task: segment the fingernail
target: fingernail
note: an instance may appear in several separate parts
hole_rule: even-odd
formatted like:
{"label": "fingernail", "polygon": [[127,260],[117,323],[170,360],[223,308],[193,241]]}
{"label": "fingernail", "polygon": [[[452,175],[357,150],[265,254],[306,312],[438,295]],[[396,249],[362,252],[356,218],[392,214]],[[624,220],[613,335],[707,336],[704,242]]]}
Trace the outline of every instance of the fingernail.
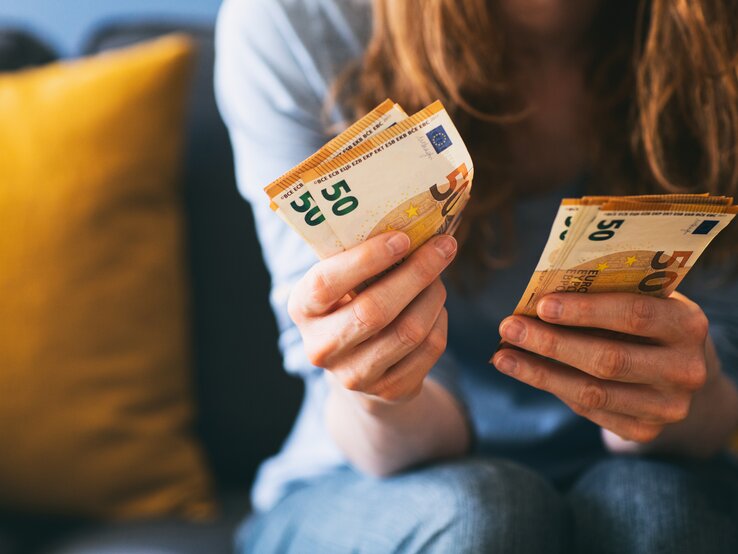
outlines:
{"label": "fingernail", "polygon": [[523,341],[526,334],[526,328],[524,324],[516,319],[512,319],[503,323],[500,330],[502,337],[514,343]]}
{"label": "fingernail", "polygon": [[515,371],[517,367],[517,361],[514,357],[507,355],[501,355],[497,360],[495,364],[498,370],[506,374],[510,375],[514,375]]}
{"label": "fingernail", "polygon": [[435,248],[441,255],[445,259],[447,259],[454,255],[457,249],[457,243],[455,239],[450,236],[444,235],[435,240]]}
{"label": "fingernail", "polygon": [[387,244],[392,254],[396,256],[405,253],[409,248],[411,242],[409,236],[403,233],[393,233],[387,240],[386,244]]}
{"label": "fingernail", "polygon": [[561,317],[563,310],[563,305],[559,300],[551,298],[545,298],[537,305],[537,312],[541,317],[549,319],[557,319]]}

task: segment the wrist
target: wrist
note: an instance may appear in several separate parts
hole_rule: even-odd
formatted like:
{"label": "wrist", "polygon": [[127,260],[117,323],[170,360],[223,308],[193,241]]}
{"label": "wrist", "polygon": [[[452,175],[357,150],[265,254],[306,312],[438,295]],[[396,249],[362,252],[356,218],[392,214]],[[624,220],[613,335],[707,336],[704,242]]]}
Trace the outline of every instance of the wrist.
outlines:
{"label": "wrist", "polygon": [[325,413],[326,425],[334,441],[350,462],[362,472],[376,476],[387,476],[417,463],[434,459],[461,455],[469,446],[469,430],[463,414],[450,394],[441,386],[431,380],[425,380],[418,396],[406,402],[392,404],[348,390],[335,383],[331,385]]}

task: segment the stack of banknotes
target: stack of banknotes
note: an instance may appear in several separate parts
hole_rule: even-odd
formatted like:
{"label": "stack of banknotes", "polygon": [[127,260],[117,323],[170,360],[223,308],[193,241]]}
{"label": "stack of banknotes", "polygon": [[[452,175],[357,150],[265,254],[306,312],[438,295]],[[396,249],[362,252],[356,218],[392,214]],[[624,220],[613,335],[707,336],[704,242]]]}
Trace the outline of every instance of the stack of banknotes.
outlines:
{"label": "stack of banknotes", "polygon": [[710,243],[733,219],[738,210],[730,197],[687,194],[613,197],[584,197],[580,199],[564,199],[556,216],[544,251],[516,309],[515,314],[535,316],[537,302],[547,294],[555,292],[593,293],[598,292],[628,292],[667,297],[678,285]]}
{"label": "stack of banknotes", "polygon": [[411,252],[435,235],[441,233],[452,234],[458,226],[461,212],[469,199],[473,176],[472,160],[455,126],[441,103],[436,102],[410,117],[393,101],[387,100],[323,147],[312,156],[266,187],[272,209],[304,239],[321,260],[352,247],[376,235],[393,230],[405,232],[411,239]]}
{"label": "stack of banknotes", "polygon": [[[265,188],[273,208],[307,243],[321,259],[346,250],[374,236],[392,230],[405,231],[411,238],[411,252],[438,233],[454,234],[463,209],[469,201],[474,171],[469,151],[440,101],[409,117],[399,105],[388,99],[310,157]],[[646,196],[590,197],[563,200],[542,256],[514,313],[535,316],[537,301],[550,292],[629,292],[666,296],[674,290],[712,240],[731,222],[738,210],[730,197],[692,194],[671,194]]]}

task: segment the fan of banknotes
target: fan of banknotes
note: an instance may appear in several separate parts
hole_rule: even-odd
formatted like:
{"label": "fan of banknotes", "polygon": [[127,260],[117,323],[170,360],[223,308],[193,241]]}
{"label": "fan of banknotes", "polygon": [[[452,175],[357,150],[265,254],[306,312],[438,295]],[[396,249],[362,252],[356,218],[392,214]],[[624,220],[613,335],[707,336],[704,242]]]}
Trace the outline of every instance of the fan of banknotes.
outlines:
{"label": "fan of banknotes", "polygon": [[545,295],[554,292],[630,292],[666,297],[675,289],[713,239],[731,222],[738,211],[731,197],[687,194],[611,197],[584,197],[580,199],[564,199],[555,218],[549,238],[537,267],[514,313],[535,316],[537,302]]}
{"label": "fan of banknotes", "polygon": [[[463,209],[470,197],[474,170],[469,152],[443,105],[438,101],[410,117],[393,101],[387,100],[307,159],[265,188],[273,208],[311,247],[321,259],[346,250],[374,236],[394,229],[410,235],[412,251],[438,233],[454,234]],[[674,290],[712,240],[729,224],[738,211],[730,197],[692,194],[652,195],[563,199],[541,259],[514,313],[535,316],[537,301],[550,292],[630,292],[666,296]]]}
{"label": "fan of banknotes", "polygon": [[410,117],[394,102],[389,99],[327,144],[311,157],[266,187],[273,208],[311,247],[322,260],[379,234],[393,230],[405,232],[411,239],[411,252],[435,235],[441,233],[453,233],[458,225],[462,209],[468,203],[473,177],[472,160],[462,139],[442,104],[438,101]]}

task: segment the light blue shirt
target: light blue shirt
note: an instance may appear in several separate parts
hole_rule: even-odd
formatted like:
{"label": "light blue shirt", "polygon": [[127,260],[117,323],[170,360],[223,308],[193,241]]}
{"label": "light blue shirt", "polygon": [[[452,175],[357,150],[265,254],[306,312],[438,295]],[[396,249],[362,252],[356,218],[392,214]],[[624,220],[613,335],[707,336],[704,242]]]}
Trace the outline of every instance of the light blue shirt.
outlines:
{"label": "light blue shirt", "polygon": [[[271,209],[262,188],[320,148],[332,136],[328,130],[346,122],[338,110],[323,118],[323,104],[332,84],[348,63],[361,57],[371,31],[371,0],[225,0],[218,20],[217,37],[216,90],[221,111],[231,133],[240,191],[253,208],[264,258],[272,277],[271,301],[280,331],[280,344],[286,370],[305,379],[305,395],[299,416],[280,453],[262,464],[251,496],[256,510],[266,510],[275,504],[294,484],[319,476],[348,463],[327,432],[323,416],[327,387],[322,370],[308,363],[298,330],[288,316],[286,305],[291,288],[317,260],[308,246]],[[456,395],[468,413],[475,436],[475,452],[482,455],[507,457],[532,466],[550,476],[564,476],[604,453],[597,426],[574,414],[555,397],[501,375],[487,361],[499,342],[498,323],[511,313],[541,253],[561,197],[585,192],[582,182],[555,193],[522,200],[515,206],[517,258],[511,267],[495,271],[468,297],[449,286],[449,346],[432,375]],[[703,278],[696,276],[691,281],[699,285],[694,292],[682,287],[711,317],[713,335],[726,368],[734,373],[738,366],[738,288],[734,282],[722,290],[712,287],[708,293]]]}

